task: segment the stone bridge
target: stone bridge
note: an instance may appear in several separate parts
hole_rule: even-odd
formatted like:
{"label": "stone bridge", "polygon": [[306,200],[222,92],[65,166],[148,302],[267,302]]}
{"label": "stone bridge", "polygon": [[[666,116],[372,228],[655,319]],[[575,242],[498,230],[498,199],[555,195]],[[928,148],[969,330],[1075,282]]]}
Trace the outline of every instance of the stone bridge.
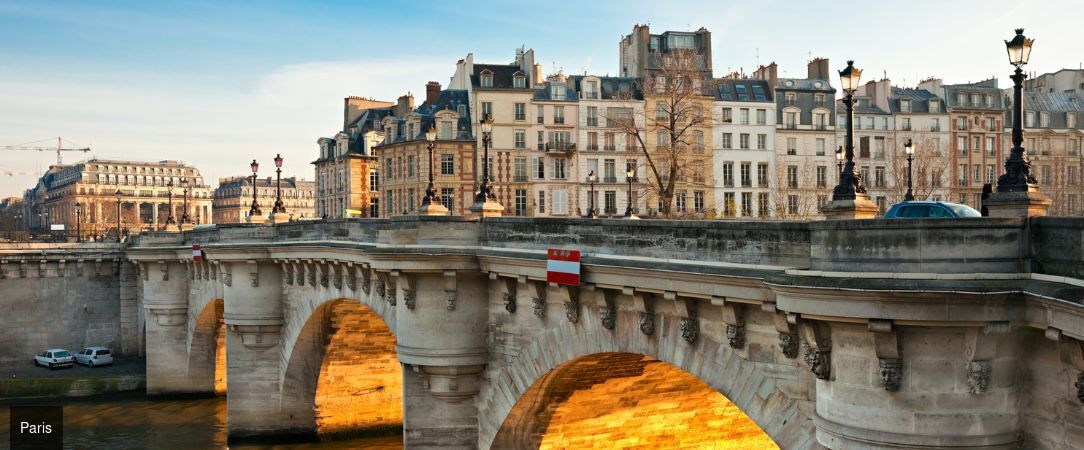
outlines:
{"label": "stone bridge", "polygon": [[[215,389],[215,366],[224,362],[230,438],[314,434],[324,416],[316,398],[350,394],[335,390],[349,377],[374,380],[359,390],[382,393],[384,406],[353,403],[354,416],[335,418],[354,427],[402,426],[407,448],[535,448],[562,403],[578,401],[570,392],[657,360],[723,394],[781,448],[884,449],[916,448],[1081,448],[1084,441],[1084,223],[1070,218],[789,222],[705,222],[498,218],[475,221],[452,217],[411,217],[254,226],[240,225],[179,233],[145,233],[123,250],[137,270],[146,322],[147,386],[150,394],[210,393]],[[546,248],[581,249],[583,282],[576,288],[546,283]],[[353,358],[364,363],[347,377],[338,362]],[[203,261],[193,262],[191,245],[204,249]],[[224,337],[225,356],[214,343]]]}

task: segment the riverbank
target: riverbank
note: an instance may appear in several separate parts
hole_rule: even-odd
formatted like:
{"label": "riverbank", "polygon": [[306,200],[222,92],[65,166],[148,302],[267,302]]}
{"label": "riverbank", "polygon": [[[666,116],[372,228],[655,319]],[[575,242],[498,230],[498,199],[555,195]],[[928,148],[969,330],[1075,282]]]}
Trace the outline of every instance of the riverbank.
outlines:
{"label": "riverbank", "polygon": [[24,366],[0,368],[0,400],[51,397],[78,397],[127,392],[145,392],[146,387],[145,362],[144,358],[124,358],[117,360],[114,365],[90,368],[78,364],[69,369],[51,369],[43,367],[35,367],[28,361]]}

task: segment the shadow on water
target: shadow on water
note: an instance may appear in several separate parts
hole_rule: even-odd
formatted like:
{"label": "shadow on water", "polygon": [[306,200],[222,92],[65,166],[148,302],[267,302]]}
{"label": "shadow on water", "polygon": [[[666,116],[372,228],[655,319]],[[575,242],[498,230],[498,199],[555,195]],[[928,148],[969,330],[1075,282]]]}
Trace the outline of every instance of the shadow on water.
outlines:
{"label": "shadow on water", "polygon": [[[79,399],[51,399],[12,401],[0,401],[0,447],[7,447],[9,431],[8,426],[9,406],[13,404],[26,405],[64,405],[64,447],[76,449],[227,449],[226,410],[226,398],[176,399],[161,399],[149,400],[140,394],[128,395]],[[361,448],[387,450],[403,448],[401,435],[316,443],[274,444],[270,443],[232,445],[228,448],[287,450]]]}

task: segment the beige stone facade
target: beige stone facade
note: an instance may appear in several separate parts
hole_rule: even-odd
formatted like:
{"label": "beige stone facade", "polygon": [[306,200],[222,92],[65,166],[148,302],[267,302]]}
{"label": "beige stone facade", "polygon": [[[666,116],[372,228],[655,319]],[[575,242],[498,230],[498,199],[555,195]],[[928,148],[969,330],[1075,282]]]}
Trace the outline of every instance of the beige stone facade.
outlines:
{"label": "beige stone facade", "polygon": [[[115,235],[118,224],[118,200],[115,192],[120,191],[120,228],[133,232],[165,228],[168,216],[171,190],[174,223],[179,223],[185,214],[183,197],[187,189],[188,223],[195,224],[210,223],[212,218],[212,191],[196,168],[177,161],[144,162],[119,160],[92,159],[71,165],[53,165],[40,179],[35,187],[26,191],[24,220],[30,229],[48,230],[50,224],[64,224],[70,235],[79,229],[85,238],[101,237],[111,233]],[[81,205],[82,214],[76,215],[76,203]]]}
{"label": "beige stone facade", "polygon": [[315,216],[323,218],[362,217],[379,217],[379,201],[378,194],[379,178],[376,160],[371,149],[383,142],[384,137],[379,124],[382,118],[393,113],[397,104],[358,97],[349,97],[344,100],[344,121],[342,129],[332,137],[322,137],[317,140],[320,150],[319,156],[313,163],[315,167]]}
{"label": "beige stone facade", "polygon": [[[214,190],[213,207],[213,219],[215,224],[247,222],[253,198],[252,193],[252,177],[238,176],[219,179],[219,186]],[[289,220],[310,220],[316,218],[314,205],[315,183],[311,181],[299,180],[295,177],[281,179],[281,199]],[[277,199],[276,180],[270,177],[257,180],[256,200],[263,218],[270,215]]]}

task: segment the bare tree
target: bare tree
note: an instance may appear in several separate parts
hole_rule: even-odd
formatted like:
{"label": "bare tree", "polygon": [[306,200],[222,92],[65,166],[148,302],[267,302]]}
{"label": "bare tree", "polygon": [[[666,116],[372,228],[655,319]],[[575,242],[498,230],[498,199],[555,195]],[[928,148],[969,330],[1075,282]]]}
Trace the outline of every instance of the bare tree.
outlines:
{"label": "bare tree", "polygon": [[[934,194],[948,186],[951,181],[944,176],[950,172],[951,161],[947,152],[939,146],[937,135],[929,132],[915,132],[911,137],[915,150],[912,163],[912,194],[916,200],[927,200]],[[908,182],[908,167],[907,156],[902,142],[897,147],[897,151],[890,155],[890,164],[893,184],[888,190],[897,200],[901,201],[905,198]]]}
{"label": "bare tree", "polygon": [[[704,149],[703,136],[710,135],[712,79],[699,65],[696,56],[691,51],[674,51],[660,58],[660,67],[636,83],[644,98],[644,110],[631,113],[627,109],[615,108],[613,112],[607,111],[608,125],[629,136],[634,149],[644,156],[644,187],[658,197],[662,216],[671,216],[675,191],[681,182],[704,183],[705,158],[710,165],[710,149]],[[614,94],[630,101],[633,92]]]}
{"label": "bare tree", "polygon": [[828,177],[825,181],[825,186],[818,186],[814,166],[808,163],[792,164],[796,169],[796,176],[792,177],[787,165],[781,163],[776,166],[776,184],[769,189],[772,204],[775,218],[783,220],[797,220],[814,218],[820,214],[820,197],[829,195],[831,188],[837,180],[831,176],[836,173],[834,165],[828,172]]}

